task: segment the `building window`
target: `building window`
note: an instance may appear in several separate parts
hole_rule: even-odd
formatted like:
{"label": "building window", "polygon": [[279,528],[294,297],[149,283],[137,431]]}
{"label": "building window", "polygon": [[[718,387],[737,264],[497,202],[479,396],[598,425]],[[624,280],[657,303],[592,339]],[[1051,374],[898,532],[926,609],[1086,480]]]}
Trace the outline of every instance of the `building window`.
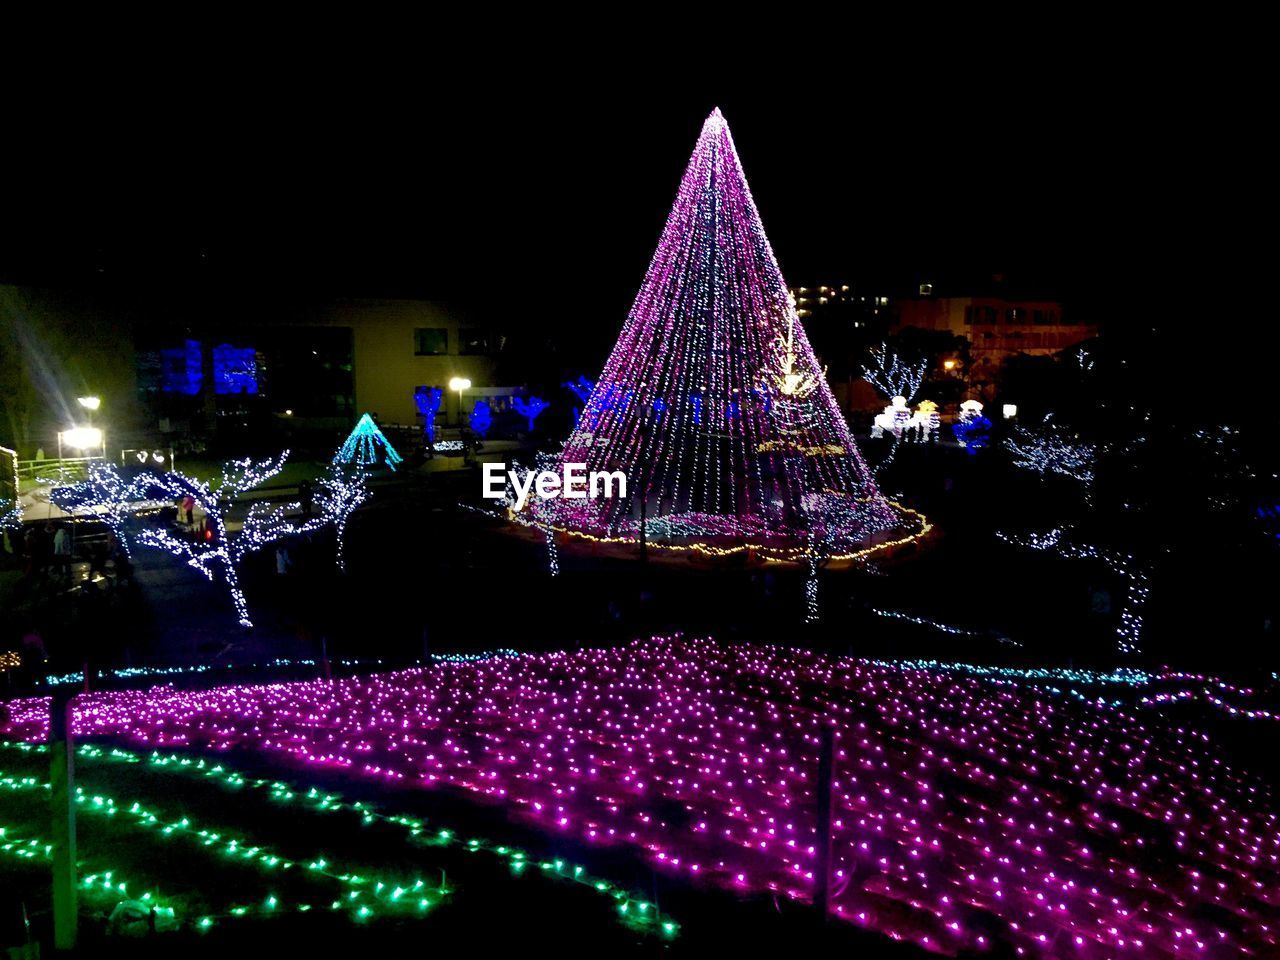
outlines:
{"label": "building window", "polygon": [[971,305],[967,305],[964,310],[964,323],[971,326],[974,322],[975,307]]}
{"label": "building window", "polygon": [[1019,308],[1009,308],[1007,315],[1007,322],[1010,324],[1020,324],[1025,322],[1025,312]]}
{"label": "building window", "polygon": [[443,355],[448,353],[448,333],[446,328],[417,328],[414,332],[415,356]]}

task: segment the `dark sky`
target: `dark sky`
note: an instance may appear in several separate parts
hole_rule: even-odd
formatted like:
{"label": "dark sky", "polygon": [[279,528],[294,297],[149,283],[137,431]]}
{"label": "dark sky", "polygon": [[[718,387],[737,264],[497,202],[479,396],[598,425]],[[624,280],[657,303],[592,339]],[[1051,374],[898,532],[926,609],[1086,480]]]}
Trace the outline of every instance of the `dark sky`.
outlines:
{"label": "dark sky", "polygon": [[0,280],[291,297],[390,295],[441,297],[527,313],[531,321],[621,322],[646,267],[702,121],[713,105],[723,108],[784,274],[794,283],[983,276],[997,271],[1062,294],[1078,305],[1122,316],[1160,284],[1213,270],[1220,222],[1243,202],[1239,175],[1253,164],[1237,141],[1256,124],[1241,103],[1215,99],[1191,68],[1157,78],[1135,67],[1117,75],[1094,59],[1038,54],[1002,59],[959,51],[955,60],[927,68],[928,54],[850,66],[834,80],[779,86],[773,73],[716,88],[681,82],[637,93],[577,72],[549,84],[515,67],[510,75],[402,72],[368,79],[333,70],[234,87],[220,79],[180,83],[146,72],[28,100],[29,114],[11,123],[4,170],[6,209],[0,240]]}

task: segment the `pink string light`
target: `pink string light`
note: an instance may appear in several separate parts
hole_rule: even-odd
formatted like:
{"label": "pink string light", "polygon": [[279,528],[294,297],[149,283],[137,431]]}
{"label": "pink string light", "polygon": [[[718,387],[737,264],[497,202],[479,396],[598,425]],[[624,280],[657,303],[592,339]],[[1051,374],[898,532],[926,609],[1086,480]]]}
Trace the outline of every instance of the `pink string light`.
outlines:
{"label": "pink string light", "polygon": [[[1058,697],[1032,685],[772,647],[733,645],[674,637],[638,641],[625,647],[500,658],[343,679],[184,691],[166,687],[85,695],[75,701],[75,732],[159,747],[251,751],[389,782],[458,790],[502,802],[553,835],[633,849],[656,867],[695,882],[807,900],[814,890],[816,769],[822,728],[835,729],[832,910],[845,920],[947,955],[1005,944],[1025,957],[1276,956],[1280,841],[1273,798],[1264,783],[1227,765],[1204,733],[1125,708]],[[48,700],[12,701],[9,732],[32,741],[46,735]]]}

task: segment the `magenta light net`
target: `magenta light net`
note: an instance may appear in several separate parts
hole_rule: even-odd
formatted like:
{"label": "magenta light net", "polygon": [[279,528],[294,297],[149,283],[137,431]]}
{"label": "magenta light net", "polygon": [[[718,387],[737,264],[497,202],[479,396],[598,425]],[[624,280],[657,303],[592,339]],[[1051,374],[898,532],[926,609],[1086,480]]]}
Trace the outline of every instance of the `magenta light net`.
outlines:
{"label": "magenta light net", "polygon": [[[180,691],[170,688],[86,695],[75,701],[74,730],[143,746],[250,752],[379,780],[484,796],[553,835],[628,849],[656,867],[696,883],[808,900],[814,891],[816,754],[823,725],[835,727],[833,909],[843,920],[944,953],[1004,948],[1032,957],[1196,957],[1277,956],[1280,840],[1270,788],[1226,764],[1203,732],[1014,684],[771,647],[724,645],[712,641],[656,638],[618,648],[502,658],[340,680]],[[11,701],[10,734],[33,740],[46,736],[48,700]]]}
{"label": "magenta light net", "polygon": [[812,527],[803,497],[819,493],[840,507],[825,518],[827,528],[838,526],[843,548],[905,525],[902,516],[882,498],[861,457],[794,308],[741,167],[728,126],[717,109],[706,120],[646,276],[616,344],[560,456],[561,463],[585,464],[589,472],[623,472],[631,489],[627,498],[538,501],[532,506],[540,520],[599,536],[630,536],[637,531],[640,498],[645,497],[648,519],[672,517],[669,529],[658,529],[656,539],[735,537],[755,544],[797,539]]}

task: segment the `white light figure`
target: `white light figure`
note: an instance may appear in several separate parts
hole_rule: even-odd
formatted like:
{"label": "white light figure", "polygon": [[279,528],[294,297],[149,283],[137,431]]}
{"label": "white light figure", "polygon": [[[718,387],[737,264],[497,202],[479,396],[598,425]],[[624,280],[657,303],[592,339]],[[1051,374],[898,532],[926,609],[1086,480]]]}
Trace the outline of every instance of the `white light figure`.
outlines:
{"label": "white light figure", "polygon": [[893,396],[891,403],[879,414],[874,418],[871,436],[875,438],[881,438],[886,431],[890,433],[896,438],[900,438],[904,430],[912,418],[912,413],[907,404],[907,399],[901,395]]}
{"label": "white light figure", "polygon": [[339,464],[333,463],[326,474],[318,480],[316,503],[326,522],[333,524],[336,538],[336,564],[340,573],[345,573],[345,534],[347,524],[351,516],[371,496],[367,484],[367,476],[363,465],[358,463],[346,471]]}
{"label": "white light figure", "polygon": [[903,397],[905,403],[909,403],[914,397],[921,385],[928,367],[928,360],[921,360],[915,363],[907,363],[895,353],[889,351],[885,342],[870,351],[871,361],[863,369],[863,378],[886,397],[892,398]]}
{"label": "white light figure", "polygon": [[191,496],[204,511],[206,527],[203,535],[189,539],[177,536],[168,529],[142,530],[137,537],[137,542],[169,551],[213,582],[215,569],[220,569],[241,625],[252,628],[245,598],[239,582],[238,570],[245,555],[279,539],[318,528],[325,520],[319,519],[295,526],[285,514],[300,507],[297,503],[272,506],[261,503],[252,504],[239,530],[229,530],[228,515],[238,496],[280,473],[288,454],[287,450],[276,457],[256,463],[248,458],[224,464],[219,484],[211,484],[174,472],[149,476],[148,487],[162,489],[172,500]]}

